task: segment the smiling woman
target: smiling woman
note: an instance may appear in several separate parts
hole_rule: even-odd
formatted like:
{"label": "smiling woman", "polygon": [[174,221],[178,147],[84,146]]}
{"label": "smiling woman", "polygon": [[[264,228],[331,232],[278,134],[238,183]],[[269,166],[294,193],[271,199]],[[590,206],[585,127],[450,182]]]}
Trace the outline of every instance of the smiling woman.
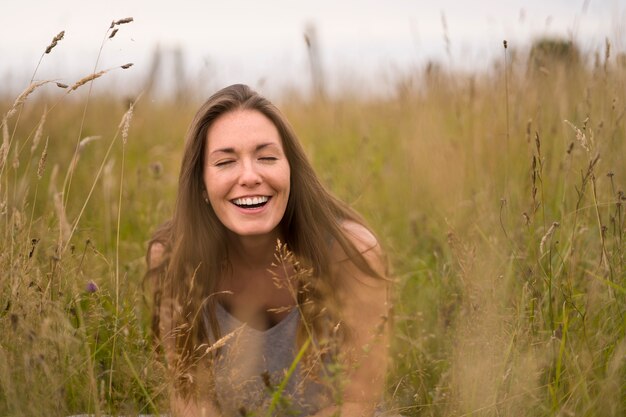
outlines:
{"label": "smiling woman", "polygon": [[216,92],[199,110],[188,131],[179,181],[178,197],[173,218],[158,229],[148,248],[148,277],[154,284],[154,328],[173,379],[172,412],[176,415],[234,416],[251,414],[284,415],[372,415],[381,399],[387,354],[387,306],[388,282],[383,254],[376,238],[356,212],[333,196],[320,183],[290,125],[274,105],[244,85],[234,85]]}
{"label": "smiling woman", "polygon": [[286,209],[290,187],[290,171],[289,164],[284,154],[280,136],[274,124],[260,112],[253,110],[237,110],[224,115],[214,122],[208,133],[204,180],[210,204],[222,224],[233,233],[244,236],[267,234],[275,242],[277,237],[277,227]]}

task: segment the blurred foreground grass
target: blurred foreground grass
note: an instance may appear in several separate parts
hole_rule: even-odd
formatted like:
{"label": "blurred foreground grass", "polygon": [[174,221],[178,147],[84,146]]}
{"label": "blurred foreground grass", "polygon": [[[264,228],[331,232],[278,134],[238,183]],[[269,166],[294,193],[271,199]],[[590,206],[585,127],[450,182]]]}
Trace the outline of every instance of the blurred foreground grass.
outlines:
{"label": "blurred foreground grass", "polygon": [[[481,74],[456,74],[433,66],[398,80],[396,94],[386,99],[355,99],[349,94],[333,98],[307,99],[293,95],[276,100],[293,124],[326,185],[365,215],[387,248],[397,282],[391,369],[388,380],[388,397],[393,411],[416,416],[586,415],[621,416],[626,412],[626,271],[624,267],[626,156],[624,117],[626,109],[626,66],[607,52],[602,60],[551,58],[538,63],[510,62],[506,79],[502,63]],[[145,245],[156,225],[168,218],[173,206],[184,133],[199,103],[141,100],[134,107],[125,144],[120,124],[130,105],[122,92],[87,97],[87,85],[60,100],[65,93],[50,84],[38,88],[4,124],[0,165],[0,416],[62,415],[82,412],[131,414],[166,411],[164,371],[150,344],[148,295],[142,285]],[[0,113],[5,114],[13,105],[14,97],[0,100]],[[41,156],[47,141],[47,156],[42,167]],[[72,156],[81,139],[78,159]]]}

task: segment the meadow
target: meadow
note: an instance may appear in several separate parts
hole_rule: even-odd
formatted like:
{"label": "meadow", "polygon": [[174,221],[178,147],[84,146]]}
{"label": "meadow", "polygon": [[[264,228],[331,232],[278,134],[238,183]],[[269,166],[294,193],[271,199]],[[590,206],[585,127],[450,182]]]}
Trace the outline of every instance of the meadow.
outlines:
{"label": "meadow", "polygon": [[[579,52],[572,46],[549,42],[531,51],[502,48],[502,58],[482,73],[462,73],[434,63],[397,76],[395,92],[387,97],[365,97],[347,92],[333,96],[287,94],[275,100],[288,116],[327,187],[364,214],[386,248],[395,281],[391,366],[387,380],[389,411],[407,416],[623,416],[626,412],[626,212],[626,144],[626,56],[613,53],[609,39],[603,50]],[[184,133],[200,101],[170,98],[128,97],[123,90],[91,93],[91,83],[104,82],[107,72],[66,85],[31,83],[19,97],[0,96],[2,139],[0,163],[0,416],[70,415],[82,413],[131,415],[167,411],[165,369],[152,343],[150,331],[150,294],[143,284],[146,244],[155,228],[172,214]]]}

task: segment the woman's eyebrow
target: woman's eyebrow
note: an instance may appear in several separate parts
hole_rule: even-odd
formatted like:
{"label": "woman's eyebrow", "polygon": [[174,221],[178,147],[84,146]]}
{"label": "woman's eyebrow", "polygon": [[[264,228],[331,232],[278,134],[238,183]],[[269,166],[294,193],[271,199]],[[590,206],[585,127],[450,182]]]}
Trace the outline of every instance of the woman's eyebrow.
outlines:
{"label": "woman's eyebrow", "polygon": [[229,148],[223,148],[217,149],[209,153],[212,155],[218,153],[226,153],[231,154],[235,153],[235,149],[231,147]]}
{"label": "woman's eyebrow", "polygon": [[263,143],[256,146],[255,151],[257,152],[264,149],[264,148],[271,147],[278,147],[276,143],[270,142],[266,143]]}
{"label": "woman's eyebrow", "polygon": [[[235,149],[231,147],[226,147],[228,148],[221,148],[214,150],[210,152],[210,155],[213,155],[217,153],[223,153],[232,154],[236,153]],[[264,149],[268,147],[278,147],[276,143],[270,142],[266,143],[258,144],[255,148],[255,152],[257,152]]]}

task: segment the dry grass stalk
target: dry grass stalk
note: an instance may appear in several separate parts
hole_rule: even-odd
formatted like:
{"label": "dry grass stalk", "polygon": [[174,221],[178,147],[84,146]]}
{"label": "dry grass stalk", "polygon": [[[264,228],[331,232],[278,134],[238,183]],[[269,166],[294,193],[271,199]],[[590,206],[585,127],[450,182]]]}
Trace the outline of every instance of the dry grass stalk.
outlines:
{"label": "dry grass stalk", "polygon": [[49,195],[53,195],[57,193],[57,189],[56,184],[59,171],[59,164],[54,164],[51,171],[48,183],[48,191]]}
{"label": "dry grass stalk", "polygon": [[126,18],[120,19],[116,21],[115,20],[115,25],[119,25],[129,23],[134,21],[133,17],[128,17]]}
{"label": "dry grass stalk", "polygon": [[[584,132],[575,125],[568,120],[564,120],[565,124],[566,123],[575,131],[577,140],[580,144],[587,152],[591,152],[593,145],[593,136],[588,137]],[[584,124],[586,125],[587,120]]]}
{"label": "dry grass stalk", "polygon": [[128,23],[133,22],[134,19],[131,17],[126,17],[128,18],[123,18],[116,21],[112,21],[112,22],[109,28],[113,30],[114,26]]}
{"label": "dry grass stalk", "polygon": [[82,139],[79,143],[78,147],[78,151],[79,153],[84,149],[86,145],[94,141],[101,139],[101,136],[93,135],[95,136],[89,136]]}
{"label": "dry grass stalk", "polygon": [[16,146],[14,147],[12,165],[13,169],[17,170],[18,169],[20,164],[19,159],[19,151],[18,146]]}
{"label": "dry grass stalk", "polygon": [[127,69],[133,66],[135,64],[131,63],[128,63],[121,66],[122,69]]}
{"label": "dry grass stalk", "polygon": [[37,129],[34,136],[30,151],[32,155],[36,149],[37,148],[42,136],[43,131],[43,127],[45,123],[47,115],[47,106],[46,106],[38,124]]}
{"label": "dry grass stalk", "polygon": [[34,90],[50,81],[38,81],[30,84],[16,99],[10,110],[9,110],[5,116],[5,123],[9,119],[17,112],[17,108],[25,102],[28,97]]}
{"label": "dry grass stalk", "polygon": [[48,147],[48,140],[49,138],[47,137],[44,148],[41,155],[39,162],[37,171],[37,175],[38,179],[42,178],[45,167],[47,157]]}
{"label": "dry grass stalk", "polygon": [[111,33],[109,36],[109,39],[112,39],[117,33],[119,29],[117,28],[115,28]]}
{"label": "dry grass stalk", "polygon": [[129,129],[133,114],[134,104],[131,104],[129,108],[125,113],[119,126],[122,130],[122,141],[124,145],[126,145],[128,137]]}
{"label": "dry grass stalk", "polygon": [[106,73],[108,71],[104,70],[96,73],[93,73],[81,79],[73,85],[72,86],[68,91],[68,93],[75,90],[88,82],[92,81],[100,77]]}
{"label": "dry grass stalk", "polygon": [[2,128],[2,138],[3,136],[2,145],[0,148],[0,167],[3,167],[6,162],[7,157],[9,148],[10,140],[8,129],[8,125],[6,117],[3,121]]}
{"label": "dry grass stalk", "polygon": [[59,222],[59,231],[60,235],[61,245],[65,243],[69,238],[71,234],[71,227],[67,219],[65,208],[62,201],[62,193],[58,192],[54,194],[54,202],[55,208]]}
{"label": "dry grass stalk", "polygon": [[241,332],[245,326],[245,324],[241,325],[241,326],[234,330],[230,333],[222,337],[214,343],[209,346],[205,351],[204,354],[207,354],[216,350],[222,347],[232,338]]}
{"label": "dry grass stalk", "polygon": [[552,224],[546,233],[542,238],[540,244],[540,253],[543,255],[545,251],[545,245],[547,241],[551,238],[555,231],[560,225],[558,222],[553,222]]}
{"label": "dry grass stalk", "polygon": [[45,53],[48,54],[50,53],[52,49],[56,46],[58,42],[64,38],[65,31],[62,31],[54,37],[50,45],[46,48]]}

